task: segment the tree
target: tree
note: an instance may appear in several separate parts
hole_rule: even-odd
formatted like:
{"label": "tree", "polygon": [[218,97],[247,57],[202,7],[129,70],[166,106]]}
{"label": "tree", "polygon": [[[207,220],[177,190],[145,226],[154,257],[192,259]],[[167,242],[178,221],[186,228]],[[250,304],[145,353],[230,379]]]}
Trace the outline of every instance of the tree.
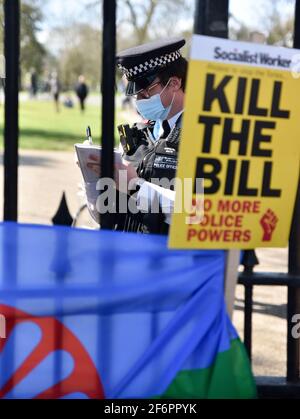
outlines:
{"label": "tree", "polygon": [[230,22],[234,21],[234,25],[229,25],[229,38],[234,40],[245,41],[249,41],[250,39],[250,33],[251,31],[245,23],[240,21],[233,15],[231,15],[230,18]]}
{"label": "tree", "polygon": [[137,43],[141,44],[154,36],[156,37],[160,33],[164,36],[173,32],[176,25],[174,26],[175,21],[178,21],[179,16],[183,17],[183,14],[189,9],[188,4],[185,0],[140,0],[142,1],[134,0],[123,0],[123,7],[127,12],[124,18],[120,20],[120,24],[125,23],[129,23],[132,27],[135,38]]}
{"label": "tree", "polygon": [[43,17],[40,7],[30,2],[26,2],[22,1],[21,6],[21,69],[29,72],[31,68],[34,68],[37,73],[41,74],[43,70],[43,65],[44,59],[46,55],[46,51],[44,47],[38,40],[37,35],[40,30],[40,24],[42,23]]}
{"label": "tree", "polygon": [[234,39],[247,41],[251,40],[251,34],[257,30],[265,34],[266,43],[272,45],[276,45],[288,47],[292,47],[293,34],[294,28],[294,17],[292,13],[283,13],[283,8],[293,4],[293,1],[289,0],[267,0],[265,6],[260,12],[254,25],[248,26],[237,18],[237,16],[231,16],[232,25],[230,25],[230,38]]}
{"label": "tree", "polygon": [[55,41],[61,47],[56,57],[57,66],[62,84],[66,88],[72,88],[81,74],[85,75],[92,88],[99,86],[101,69],[101,31],[86,24],[78,24],[69,26],[56,28],[51,34],[51,39]]}
{"label": "tree", "polygon": [[[268,44],[288,47],[292,47],[293,42],[294,22],[294,16],[291,15],[283,17],[280,8],[280,2],[276,0],[271,2],[270,12],[266,20],[267,38],[266,40]],[[285,2],[288,3],[288,1]]]}
{"label": "tree", "polygon": [[[122,48],[134,44],[132,43],[141,44],[151,39],[167,37],[178,34],[187,28],[180,28],[185,19],[191,15],[191,11],[193,7],[193,0],[118,0],[118,34],[119,46]],[[93,10],[98,9],[102,2],[99,0],[91,0],[88,7]]]}
{"label": "tree", "polygon": [[[21,71],[26,72],[30,71],[31,67],[35,69],[37,73],[41,73],[43,69],[43,62],[46,55],[46,51],[42,44],[38,40],[37,34],[40,30],[40,26],[43,20],[43,15],[41,10],[40,3],[43,4],[38,0],[23,0],[21,3],[21,21],[20,44],[20,51],[21,59],[20,57]],[[0,42],[3,51],[4,14],[4,0],[0,0],[0,19],[2,28]]]}

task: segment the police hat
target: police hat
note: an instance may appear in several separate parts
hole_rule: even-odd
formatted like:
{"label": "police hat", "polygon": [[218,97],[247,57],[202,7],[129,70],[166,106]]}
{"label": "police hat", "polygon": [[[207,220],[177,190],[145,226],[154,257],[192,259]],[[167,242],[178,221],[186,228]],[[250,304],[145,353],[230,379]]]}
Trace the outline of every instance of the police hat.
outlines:
{"label": "police hat", "polygon": [[181,57],[180,49],[185,45],[185,39],[176,37],[165,41],[160,41],[152,42],[125,50],[119,53],[116,58],[118,66],[126,77],[128,81],[126,92],[127,95],[133,95],[149,86],[155,79],[162,70],[171,65]]}

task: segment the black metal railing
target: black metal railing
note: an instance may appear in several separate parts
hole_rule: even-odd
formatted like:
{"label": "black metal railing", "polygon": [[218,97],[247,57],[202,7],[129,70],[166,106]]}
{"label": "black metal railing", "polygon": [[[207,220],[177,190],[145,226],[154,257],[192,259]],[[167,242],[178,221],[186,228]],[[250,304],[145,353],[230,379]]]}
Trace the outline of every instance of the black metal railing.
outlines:
{"label": "black metal railing", "polygon": [[284,286],[288,288],[288,296],[286,317],[287,325],[287,354],[286,377],[278,377],[278,379],[265,377],[263,381],[258,382],[259,393],[261,397],[294,397],[300,398],[300,385],[299,362],[298,352],[300,344],[300,339],[295,339],[292,334],[292,329],[295,325],[293,318],[295,314],[300,314],[300,311],[295,310],[294,297],[296,291],[300,289],[300,276],[296,274],[287,273],[263,272],[253,272],[254,268],[258,263],[254,250],[246,251],[243,258],[242,263],[244,267],[244,271],[240,273],[238,283],[244,286],[244,341],[250,360],[252,360],[252,342],[253,320],[253,291],[255,286]]}
{"label": "black metal railing", "polygon": [[[244,341],[251,359],[252,353],[252,337],[253,287],[258,286],[288,286],[287,322],[287,373],[285,382],[280,386],[272,384],[271,378],[267,384],[260,385],[259,390],[262,396],[278,397],[291,396],[300,397],[299,383],[300,371],[300,341],[292,337],[291,330],[294,325],[292,321],[294,314],[300,314],[300,189],[299,187],[293,219],[289,249],[289,274],[261,273],[252,272],[255,265],[255,254],[245,252],[244,263],[244,272],[239,275],[239,283],[245,287],[244,334]],[[20,32],[20,0],[4,0],[5,20],[5,47],[6,69],[5,104],[5,131],[4,163],[5,169],[4,184],[4,221],[17,221],[18,217],[18,131],[18,99]],[[103,73],[102,90],[103,96],[102,131],[103,160],[102,169],[106,177],[113,177],[114,112],[114,101],[116,26],[116,0],[103,0]],[[229,0],[196,0],[195,33],[225,38],[228,36],[228,18]],[[300,0],[296,0],[295,17],[294,47],[300,49]],[[64,202],[54,221],[59,224],[67,220],[71,224],[71,217],[66,215]],[[110,220],[108,217],[104,223],[104,228],[110,228]]]}
{"label": "black metal railing", "polygon": [[18,96],[19,90],[19,70],[20,48],[20,0],[13,1],[5,0],[4,5],[5,26],[4,31],[4,44],[5,62],[6,68],[5,72],[6,76],[5,85],[5,115],[4,138],[4,221],[17,221],[18,215],[18,148],[19,126],[19,120],[18,116],[19,104]]}

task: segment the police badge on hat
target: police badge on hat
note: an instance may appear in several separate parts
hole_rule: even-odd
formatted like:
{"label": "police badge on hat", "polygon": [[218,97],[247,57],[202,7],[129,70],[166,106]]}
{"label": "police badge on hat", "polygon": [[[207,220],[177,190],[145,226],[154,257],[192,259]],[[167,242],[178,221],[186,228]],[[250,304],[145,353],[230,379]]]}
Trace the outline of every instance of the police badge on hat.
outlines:
{"label": "police badge on hat", "polygon": [[116,58],[118,68],[120,68],[127,79],[128,83],[126,91],[126,95],[133,95],[138,93],[147,87],[153,82],[160,72],[178,60],[181,56],[180,50],[185,44],[185,39],[176,37],[178,38],[172,38],[166,41],[158,41],[145,44],[125,50],[119,53]]}

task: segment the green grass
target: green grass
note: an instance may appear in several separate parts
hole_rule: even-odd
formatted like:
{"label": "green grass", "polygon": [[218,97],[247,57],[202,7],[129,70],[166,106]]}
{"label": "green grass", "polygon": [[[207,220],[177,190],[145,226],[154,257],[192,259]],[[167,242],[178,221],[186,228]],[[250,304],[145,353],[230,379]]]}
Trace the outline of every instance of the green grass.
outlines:
{"label": "green grass", "polygon": [[[62,106],[59,114],[55,111],[54,104],[50,101],[32,100],[20,103],[19,117],[20,123],[20,135],[19,144],[21,149],[50,150],[72,150],[75,142],[82,142],[85,137],[85,132],[87,125],[91,126],[94,142],[98,143],[100,138],[101,118],[100,107],[93,105],[88,105],[85,114],[81,113],[76,103],[75,108],[70,109]],[[1,105],[0,112],[0,122],[1,148],[3,148],[3,105]],[[115,136],[117,139],[117,132]]]}

